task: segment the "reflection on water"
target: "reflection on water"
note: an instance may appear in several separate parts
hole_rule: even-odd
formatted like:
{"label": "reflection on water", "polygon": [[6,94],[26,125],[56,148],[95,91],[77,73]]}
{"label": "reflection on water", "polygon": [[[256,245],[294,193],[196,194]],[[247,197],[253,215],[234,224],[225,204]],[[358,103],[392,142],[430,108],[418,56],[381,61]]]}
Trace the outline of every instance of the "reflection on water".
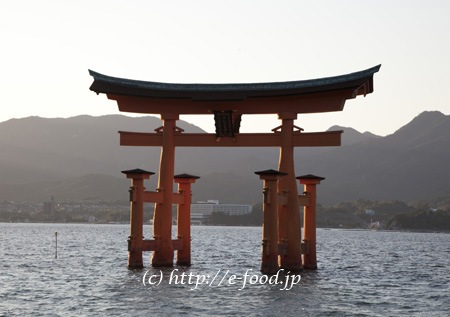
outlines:
{"label": "reflection on water", "polygon": [[[170,275],[203,276],[222,278],[226,274],[241,277],[246,273],[259,276],[262,228],[249,227],[192,227],[192,267],[149,268],[151,252],[144,253],[145,268],[141,270],[126,269],[128,225],[24,224],[0,224],[0,313],[7,315],[41,314],[70,315],[90,314],[101,315],[141,315],[145,313],[202,315],[284,315],[387,316],[410,315],[444,316],[450,311],[450,234],[335,230],[318,230],[318,270],[302,272],[300,283],[288,290],[280,290],[284,285],[248,284],[242,289],[242,280],[235,280],[237,284],[221,283],[203,284],[192,290],[196,285],[170,283]],[[160,285],[143,285],[144,274],[160,276],[162,271],[163,277]],[[58,231],[58,259],[54,257],[54,231]],[[151,237],[151,227],[145,226],[144,235]]]}

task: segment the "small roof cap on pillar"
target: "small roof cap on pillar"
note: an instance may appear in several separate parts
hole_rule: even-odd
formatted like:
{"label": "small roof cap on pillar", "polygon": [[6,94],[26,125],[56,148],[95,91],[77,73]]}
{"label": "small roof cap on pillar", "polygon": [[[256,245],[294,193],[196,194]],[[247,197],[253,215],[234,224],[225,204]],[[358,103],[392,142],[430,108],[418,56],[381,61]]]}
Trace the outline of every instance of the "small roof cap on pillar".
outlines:
{"label": "small roof cap on pillar", "polygon": [[271,169],[267,170],[254,172],[256,173],[254,174],[261,175],[288,175],[288,173],[286,173]]}
{"label": "small roof cap on pillar", "polygon": [[155,173],[137,168],[136,169],[128,170],[121,171],[121,173],[128,174],[143,174],[154,175]]}
{"label": "small roof cap on pillar", "polygon": [[178,178],[191,179],[198,179],[201,177],[192,175],[188,174],[185,174],[186,173],[182,174],[179,174],[174,176],[174,178]]}
{"label": "small roof cap on pillar", "polygon": [[323,180],[326,178],[318,176],[317,176],[310,174],[306,174],[308,175],[304,175],[296,177],[296,179],[304,179],[319,180]]}

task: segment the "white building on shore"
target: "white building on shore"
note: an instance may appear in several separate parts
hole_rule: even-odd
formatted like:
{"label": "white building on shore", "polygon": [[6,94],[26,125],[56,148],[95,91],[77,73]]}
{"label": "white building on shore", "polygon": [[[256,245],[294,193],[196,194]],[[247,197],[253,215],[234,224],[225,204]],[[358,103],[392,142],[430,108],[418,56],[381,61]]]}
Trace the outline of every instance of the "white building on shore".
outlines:
{"label": "white building on shore", "polygon": [[251,213],[252,209],[252,205],[230,204],[220,204],[218,200],[209,200],[205,201],[200,201],[191,205],[191,224],[203,224],[209,217],[213,212],[222,212],[228,215],[242,215]]}

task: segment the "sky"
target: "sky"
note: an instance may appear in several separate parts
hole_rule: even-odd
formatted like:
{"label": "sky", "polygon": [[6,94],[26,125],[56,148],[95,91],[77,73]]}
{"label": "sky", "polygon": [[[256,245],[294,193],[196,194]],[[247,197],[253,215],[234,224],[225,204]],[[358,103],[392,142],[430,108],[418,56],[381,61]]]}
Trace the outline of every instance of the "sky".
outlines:
{"label": "sky", "polygon": [[[437,110],[450,115],[450,1],[379,0],[269,1],[259,0],[153,1],[81,0],[75,1],[17,0],[0,2],[0,108],[0,121],[31,116],[50,117],[68,117],[86,114],[96,116],[119,113],[116,103],[89,90],[92,80],[87,69],[116,77],[169,83],[240,83],[303,80],[347,74],[382,64],[380,71],[374,75],[374,93],[347,101],[343,112],[299,115],[295,124],[307,131],[323,131],[334,125],[352,127],[361,132],[368,131],[380,135],[389,135],[424,111]],[[241,132],[267,132],[280,124],[276,115],[248,116],[242,118]],[[210,132],[214,132],[213,116],[182,116],[181,118]]]}

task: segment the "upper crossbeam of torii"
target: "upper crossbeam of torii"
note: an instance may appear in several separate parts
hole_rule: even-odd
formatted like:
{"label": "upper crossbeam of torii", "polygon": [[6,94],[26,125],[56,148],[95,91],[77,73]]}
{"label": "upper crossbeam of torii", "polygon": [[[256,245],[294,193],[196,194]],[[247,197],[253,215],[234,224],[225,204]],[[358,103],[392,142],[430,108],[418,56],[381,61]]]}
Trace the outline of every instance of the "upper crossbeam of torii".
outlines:
{"label": "upper crossbeam of torii", "polygon": [[[278,242],[286,247],[279,259],[279,267],[293,271],[302,269],[301,250],[301,233],[298,192],[296,182],[293,156],[295,147],[304,146],[340,146],[342,131],[307,133],[293,124],[298,114],[342,111],[346,100],[373,92],[373,75],[380,69],[381,64],[369,69],[345,75],[309,80],[265,83],[223,84],[181,84],[140,81],[112,77],[89,71],[94,80],[90,89],[98,94],[103,92],[110,100],[116,100],[120,111],[161,115],[163,126],[156,129],[154,133],[120,132],[120,144],[128,146],[162,146],[158,187],[160,192],[153,195],[156,203],[154,217],[154,236],[158,241],[158,248],[154,250],[152,261],[153,266],[164,266],[173,264],[174,243],[171,239],[173,191],[175,147],[182,146],[229,146],[280,147],[279,171],[287,175],[278,181],[278,191],[283,193],[286,203],[278,206]],[[270,133],[239,133],[242,114],[277,114],[282,123]],[[186,133],[176,126],[176,120],[183,114],[214,114],[216,134],[200,133]]]}
{"label": "upper crossbeam of torii", "polygon": [[[373,92],[373,74],[378,71],[381,65],[369,69],[345,75],[309,80],[265,83],[225,84],[173,84],[132,80],[106,76],[90,70],[90,74],[95,78],[90,88],[97,93],[105,93],[109,99],[116,100],[120,111],[153,114],[214,114],[216,121],[216,135],[179,133],[175,134],[175,146],[276,146],[280,146],[280,137],[277,133],[261,134],[238,134],[242,114],[318,113],[343,110],[345,100],[354,98],[358,95],[365,95]],[[320,133],[296,133],[293,138],[293,146],[340,146],[340,131]],[[140,146],[162,146],[162,134],[120,132],[121,136],[121,145]],[[232,138],[221,139],[218,143],[218,138],[224,136],[232,136]]]}

